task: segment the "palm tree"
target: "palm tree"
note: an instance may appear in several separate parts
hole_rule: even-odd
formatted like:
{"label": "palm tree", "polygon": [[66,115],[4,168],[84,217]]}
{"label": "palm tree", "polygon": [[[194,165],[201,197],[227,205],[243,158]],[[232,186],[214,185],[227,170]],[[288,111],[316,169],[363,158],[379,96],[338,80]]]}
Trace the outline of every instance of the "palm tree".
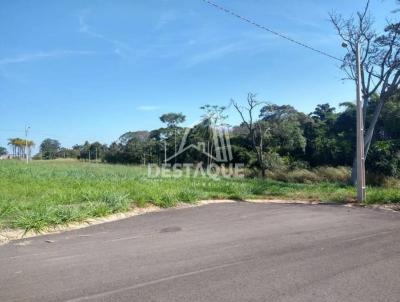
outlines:
{"label": "palm tree", "polygon": [[9,138],[8,141],[8,145],[12,146],[12,157],[22,158],[31,157],[31,155],[32,147],[35,145],[33,141],[19,138]]}
{"label": "palm tree", "polygon": [[16,142],[17,138],[9,138],[8,141],[8,145],[12,146],[12,157],[16,157],[16,149],[17,147]]}

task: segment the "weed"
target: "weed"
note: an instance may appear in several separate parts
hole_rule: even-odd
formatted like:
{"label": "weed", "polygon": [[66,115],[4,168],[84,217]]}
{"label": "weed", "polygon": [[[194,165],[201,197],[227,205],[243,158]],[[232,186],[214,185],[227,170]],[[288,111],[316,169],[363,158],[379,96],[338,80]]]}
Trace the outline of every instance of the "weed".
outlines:
{"label": "weed", "polygon": [[[0,228],[19,228],[39,231],[55,225],[66,224],[76,221],[82,221],[91,217],[99,217],[128,210],[133,207],[143,207],[149,203],[162,207],[171,207],[180,202],[192,203],[204,199],[236,199],[259,198],[304,199],[343,202],[355,199],[355,189],[345,184],[349,176],[349,168],[337,168],[323,167],[312,170],[303,169],[286,172],[269,172],[268,179],[250,178],[242,179],[234,178],[215,180],[205,177],[149,178],[146,167],[82,163],[75,161],[64,162],[56,161],[34,161],[28,165],[19,161],[0,161]],[[400,190],[395,186],[390,188],[370,187],[367,191],[367,203],[400,202]],[[389,179],[386,185],[398,184],[397,179]]]}

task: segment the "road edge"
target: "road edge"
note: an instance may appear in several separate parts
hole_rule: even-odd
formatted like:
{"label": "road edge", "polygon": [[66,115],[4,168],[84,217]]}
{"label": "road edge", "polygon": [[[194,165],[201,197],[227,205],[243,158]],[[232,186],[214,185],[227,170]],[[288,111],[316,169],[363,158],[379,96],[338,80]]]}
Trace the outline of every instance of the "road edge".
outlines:
{"label": "road edge", "polygon": [[319,204],[332,205],[340,205],[348,207],[356,207],[390,211],[400,213],[400,205],[363,205],[352,203],[344,204],[305,200],[293,200],[271,199],[248,199],[244,200],[222,199],[217,199],[213,200],[203,200],[193,203],[185,203],[181,202],[174,206],[169,208],[163,208],[150,204],[142,208],[136,207],[127,212],[117,213],[102,217],[88,219],[82,222],[77,222],[64,225],[55,226],[44,230],[40,232],[30,231],[27,232],[21,229],[8,229],[0,231],[0,245],[4,245],[11,241],[65,232],[74,230],[81,229],[95,225],[126,219],[132,217],[146,214],[174,209],[181,209],[193,207],[198,207],[210,204],[243,202],[258,203],[285,204],[321,205]]}

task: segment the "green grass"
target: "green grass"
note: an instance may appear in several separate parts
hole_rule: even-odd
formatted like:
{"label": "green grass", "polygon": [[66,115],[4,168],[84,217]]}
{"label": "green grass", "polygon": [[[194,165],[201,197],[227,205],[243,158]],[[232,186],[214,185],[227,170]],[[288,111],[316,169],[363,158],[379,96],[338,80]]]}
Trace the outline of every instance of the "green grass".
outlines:
{"label": "green grass", "polygon": [[[231,198],[235,199],[258,198],[304,199],[341,202],[354,199],[355,193],[354,189],[343,184],[326,182],[317,184],[286,183],[277,181],[257,179],[222,179],[218,181],[206,177],[160,178],[147,178],[147,168],[142,167],[84,163],[72,161],[34,161],[28,165],[18,161],[0,161],[0,228],[19,228],[39,231],[51,226],[85,220],[91,217],[105,216],[114,213],[126,211],[135,206],[142,207],[149,203],[162,207],[172,207],[178,202],[192,203],[204,199],[220,199]],[[400,202],[400,193],[399,189],[368,188],[368,203]]]}

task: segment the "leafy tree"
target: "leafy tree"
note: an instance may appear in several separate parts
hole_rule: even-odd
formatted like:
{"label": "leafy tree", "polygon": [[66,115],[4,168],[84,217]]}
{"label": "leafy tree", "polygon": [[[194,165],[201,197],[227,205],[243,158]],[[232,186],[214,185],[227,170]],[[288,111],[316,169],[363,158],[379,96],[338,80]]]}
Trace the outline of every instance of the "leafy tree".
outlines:
{"label": "leafy tree", "polygon": [[[167,125],[167,129],[166,133],[165,142],[168,146],[173,146],[173,154],[176,155],[177,153],[177,142],[179,138],[183,134],[181,130],[183,129],[178,126],[181,124],[186,121],[186,116],[181,113],[166,113],[166,114],[161,115],[160,120]],[[175,155],[174,160],[175,164],[177,162],[177,158]],[[168,154],[172,154],[171,150],[169,150]]]}
{"label": "leafy tree", "polygon": [[278,121],[290,119],[297,119],[299,113],[296,109],[289,105],[283,105],[269,104],[261,108],[260,113],[260,118],[261,118],[265,121]]}
{"label": "leafy tree", "polygon": [[306,145],[306,140],[304,136],[304,131],[302,124],[308,118],[291,106],[287,105],[268,104],[260,109],[260,116],[265,125],[265,127],[268,131],[266,133],[265,144],[266,144],[265,148],[269,150],[269,152],[284,156],[288,156],[292,157],[296,156],[300,156],[304,153]]}
{"label": "leafy tree", "polygon": [[186,116],[181,113],[166,113],[161,116],[160,119],[163,123],[167,124],[167,127],[170,128],[174,128],[178,127],[178,125],[186,121]]}
{"label": "leafy tree", "polygon": [[371,170],[376,174],[385,175],[395,177],[400,177],[400,140],[387,140],[385,141],[378,141],[374,143],[371,147],[371,155],[370,153],[371,160],[367,164],[367,169]]}
{"label": "leafy tree", "polygon": [[326,104],[319,104],[311,115],[313,117],[318,120],[322,121],[333,120],[336,118],[335,113],[335,108],[330,106],[329,103],[324,103]]}
{"label": "leafy tree", "polygon": [[149,137],[150,133],[149,131],[137,131],[131,132],[132,131],[125,133],[119,137],[119,141],[123,144],[125,144],[132,140],[142,141],[142,142],[146,141]]}
{"label": "leafy tree", "polygon": [[300,154],[304,153],[306,144],[306,140],[304,136],[303,130],[301,129],[299,121],[290,119],[285,119],[278,122],[269,123],[269,129],[267,143],[281,155],[291,155]]}
{"label": "leafy tree", "polygon": [[400,94],[398,92],[386,102],[386,106],[382,109],[381,118],[378,122],[376,132],[379,140],[393,140],[400,139]]}
{"label": "leafy tree", "polygon": [[75,149],[61,147],[59,151],[57,152],[56,157],[59,158],[70,158],[77,159],[79,155],[79,152]]}
{"label": "leafy tree", "polygon": [[0,146],[0,156],[7,155],[8,153],[7,149],[4,147]]}
{"label": "leafy tree", "polygon": [[40,145],[40,153],[42,154],[42,158],[45,159],[54,159],[57,157],[57,153],[60,151],[61,145],[59,141],[55,139],[48,138],[44,140],[43,141]]}
{"label": "leafy tree", "polygon": [[101,161],[105,160],[105,156],[108,151],[108,146],[99,142],[90,143],[89,141],[84,141],[86,142],[82,145],[75,145],[72,149],[75,154],[78,154],[77,158],[81,160],[96,161]]}

